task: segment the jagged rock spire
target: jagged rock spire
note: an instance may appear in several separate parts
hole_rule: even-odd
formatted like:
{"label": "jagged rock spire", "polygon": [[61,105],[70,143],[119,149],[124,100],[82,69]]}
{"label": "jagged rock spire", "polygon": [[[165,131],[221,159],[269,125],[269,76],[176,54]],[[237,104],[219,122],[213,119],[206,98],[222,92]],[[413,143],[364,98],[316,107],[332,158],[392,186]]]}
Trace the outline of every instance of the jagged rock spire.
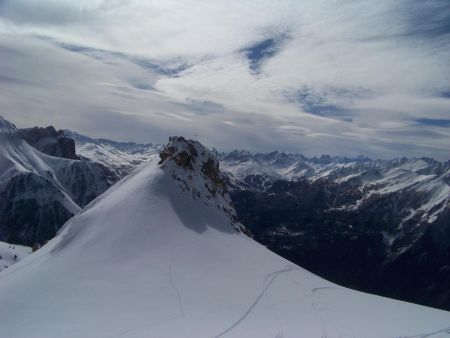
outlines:
{"label": "jagged rock spire", "polygon": [[228,194],[227,188],[219,168],[219,163],[213,153],[197,141],[192,140],[188,140],[183,137],[169,137],[169,142],[159,154],[160,158],[159,164],[173,179],[177,181],[181,190],[186,193],[191,193],[192,197],[197,200],[201,200],[206,204],[213,205],[226,214],[236,229],[248,233],[248,231],[239,223],[234,209],[231,205],[231,200]]}

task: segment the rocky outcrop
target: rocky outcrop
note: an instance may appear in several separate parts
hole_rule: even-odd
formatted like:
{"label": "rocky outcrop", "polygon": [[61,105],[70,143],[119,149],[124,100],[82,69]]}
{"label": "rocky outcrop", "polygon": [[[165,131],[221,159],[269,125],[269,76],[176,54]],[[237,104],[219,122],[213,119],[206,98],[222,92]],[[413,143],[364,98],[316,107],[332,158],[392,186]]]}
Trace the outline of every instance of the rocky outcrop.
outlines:
{"label": "rocky outcrop", "polygon": [[80,159],[76,154],[75,141],[65,135],[63,130],[58,131],[52,126],[43,128],[37,127],[18,130],[18,135],[22,138],[29,144],[38,150],[46,154],[51,156],[69,159]]}
{"label": "rocky outcrop", "polygon": [[161,151],[159,155],[160,159],[159,164],[163,164],[167,159],[170,159],[176,163],[180,167],[184,169],[194,170],[193,165],[196,161],[197,156],[198,158],[198,153],[192,140],[187,140],[182,137],[170,137],[168,145]]}
{"label": "rocky outcrop", "polygon": [[248,231],[238,222],[234,208],[231,205],[231,201],[219,168],[219,163],[215,156],[206,148],[197,141],[187,140],[182,137],[170,137],[169,142],[166,146],[160,153],[160,159],[159,164],[177,183],[182,192],[189,193],[196,200],[200,200],[207,204],[213,205],[227,216],[236,229],[248,234]]}

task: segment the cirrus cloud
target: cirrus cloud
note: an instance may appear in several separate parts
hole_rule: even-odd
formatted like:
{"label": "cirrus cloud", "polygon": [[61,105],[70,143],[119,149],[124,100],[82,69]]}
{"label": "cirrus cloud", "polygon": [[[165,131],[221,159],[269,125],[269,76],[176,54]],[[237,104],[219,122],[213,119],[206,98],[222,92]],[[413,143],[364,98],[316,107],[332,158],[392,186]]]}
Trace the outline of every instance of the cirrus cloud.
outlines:
{"label": "cirrus cloud", "polygon": [[108,0],[72,1],[38,0],[2,0],[0,4],[0,89],[4,94],[0,98],[4,115],[21,125],[38,124],[53,124],[93,135],[145,142],[164,142],[168,134],[200,135],[200,140],[219,149],[244,148],[261,151],[274,149],[303,152],[309,155],[331,153],[351,156],[363,154],[375,157],[412,156],[431,156],[448,161],[450,142],[450,100],[448,95],[450,88],[450,7],[447,0],[407,0],[389,1],[349,0],[213,1],[185,0],[124,1]]}

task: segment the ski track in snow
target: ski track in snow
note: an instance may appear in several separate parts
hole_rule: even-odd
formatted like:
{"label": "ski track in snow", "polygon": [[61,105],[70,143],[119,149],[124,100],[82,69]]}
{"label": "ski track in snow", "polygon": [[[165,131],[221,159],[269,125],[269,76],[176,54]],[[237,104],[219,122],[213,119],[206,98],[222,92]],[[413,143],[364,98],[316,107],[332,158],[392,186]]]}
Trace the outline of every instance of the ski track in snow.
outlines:
{"label": "ski track in snow", "polygon": [[179,289],[174,281],[173,276],[173,265],[175,258],[174,252],[174,248],[172,248],[171,251],[171,260],[169,266],[169,276],[170,282],[172,286],[176,293],[177,296],[178,306],[183,319],[184,317],[185,319],[185,313],[182,301],[181,294],[180,290]]}
{"label": "ski track in snow", "polygon": [[322,337],[320,338],[327,338],[328,336],[328,330],[325,319],[322,315],[320,308],[317,303],[315,299],[315,296],[318,291],[330,289],[339,289],[336,287],[317,287],[312,290],[311,294],[312,298],[312,305],[314,310],[318,315],[321,323],[322,331]]}
{"label": "ski track in snow", "polygon": [[[283,338],[284,336],[284,329],[279,316],[277,312],[274,308],[274,307],[270,293],[266,292],[267,295],[266,300],[269,308],[277,325],[278,329],[277,336],[276,334],[275,338]],[[264,286],[268,278],[271,274],[268,274],[264,279],[262,284],[264,288]]]}
{"label": "ski track in snow", "polygon": [[[288,265],[283,269],[275,271],[266,275],[263,281],[263,285],[266,285],[258,296],[243,315],[235,322],[229,327],[214,337],[215,338],[222,337],[238,326],[241,322],[245,320],[251,312],[266,294],[269,289],[278,277],[282,274],[287,274],[295,270],[300,270],[294,266]],[[320,323],[322,330],[322,338],[324,338],[328,336],[327,328],[324,319],[321,314],[321,312],[314,300],[314,297],[317,291],[328,289],[337,289],[337,287],[318,287],[313,289],[310,293],[312,298],[312,305],[314,312],[318,315]],[[277,317],[278,328],[279,326],[279,331],[276,337],[279,338],[283,337],[283,329],[280,322]],[[306,289],[297,282],[291,279],[290,279],[293,283],[299,286],[303,289]],[[273,312],[273,307],[269,305],[269,306]],[[268,283],[269,278],[271,278]]]}
{"label": "ski track in snow", "polygon": [[239,325],[243,321],[247,318],[247,317],[260,301],[266,293],[267,291],[275,281],[280,274],[287,273],[293,271],[295,267],[289,265],[283,269],[275,271],[265,276],[263,284],[265,284],[268,279],[272,277],[255,300],[250,306],[247,310],[239,319],[226,329],[213,338],[218,338],[224,336]]}
{"label": "ski track in snow", "polygon": [[129,328],[124,331],[120,332],[117,335],[109,336],[113,338],[121,337],[132,332],[140,330],[162,322],[177,320],[182,318],[183,319],[186,317],[181,297],[181,293],[174,280],[173,275],[173,266],[175,259],[174,252],[175,248],[172,248],[170,252],[170,261],[168,266],[169,274],[169,278],[172,288],[176,291],[178,305],[181,316],[175,316],[170,318],[166,320],[161,320],[151,321],[145,324],[138,326]]}
{"label": "ski track in snow", "polygon": [[168,266],[169,274],[169,278],[171,285],[176,292],[178,305],[181,316],[175,316],[170,318],[166,320],[162,320],[151,321],[145,324],[139,325],[141,326],[133,327],[129,328],[124,331],[120,332],[116,335],[110,337],[116,338],[117,337],[121,337],[134,331],[142,330],[143,329],[162,322],[177,320],[181,318],[185,319],[185,313],[182,302],[181,295],[180,291],[176,285],[173,278],[173,264],[175,260],[174,249],[172,247],[170,254],[170,262]]}
{"label": "ski track in snow", "polygon": [[319,287],[315,288],[311,291],[303,286],[303,285],[291,278],[289,278],[290,281],[294,284],[295,284],[304,290],[308,293],[310,293],[311,299],[311,305],[314,312],[318,317],[322,332],[322,334],[321,338],[325,338],[328,337],[328,330],[325,319],[324,319],[318,306],[314,298],[317,291],[324,289],[337,289],[337,287]]}
{"label": "ski track in snow", "polygon": [[[448,327],[443,329],[429,333],[421,334],[410,336],[401,336],[397,338],[424,338],[431,337],[438,334],[450,334],[450,327]],[[443,336],[439,336],[436,338],[441,337],[445,337]]]}
{"label": "ski track in snow", "polygon": [[312,294],[312,303],[311,303],[314,313],[316,313],[319,319],[320,325],[322,330],[322,334],[321,338],[326,338],[328,335],[328,329],[326,325],[325,321],[322,315],[320,310],[317,305],[314,299],[314,294]]}
{"label": "ski track in snow", "polygon": [[269,294],[268,292],[266,299],[268,306],[271,312],[273,317],[277,324],[278,328],[278,332],[275,338],[283,338],[284,336],[284,329],[281,322],[280,317],[279,317],[277,312],[274,309],[273,303],[271,300],[270,292]]}
{"label": "ski track in snow", "polygon": [[316,287],[318,288],[314,288],[312,291],[313,295],[314,294],[318,291],[326,289],[339,289],[336,287]]}

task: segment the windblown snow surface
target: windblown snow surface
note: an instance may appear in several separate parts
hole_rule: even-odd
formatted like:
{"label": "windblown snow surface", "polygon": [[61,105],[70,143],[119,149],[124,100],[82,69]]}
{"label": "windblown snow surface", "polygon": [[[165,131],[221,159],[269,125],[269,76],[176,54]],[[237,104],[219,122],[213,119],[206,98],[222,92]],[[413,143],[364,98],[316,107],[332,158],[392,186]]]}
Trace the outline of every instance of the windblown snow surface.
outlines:
{"label": "windblown snow surface", "polygon": [[[40,250],[0,273],[0,336],[5,337],[197,337],[450,337],[450,313],[358,292],[340,287],[316,276],[269,251],[239,231],[228,213],[228,197],[211,192],[212,183],[199,168],[210,155],[199,143],[188,141],[195,148],[194,165],[182,169],[171,156],[161,164],[154,159],[114,186],[68,222],[56,237]],[[181,139],[167,145],[176,151],[188,149]]]}

